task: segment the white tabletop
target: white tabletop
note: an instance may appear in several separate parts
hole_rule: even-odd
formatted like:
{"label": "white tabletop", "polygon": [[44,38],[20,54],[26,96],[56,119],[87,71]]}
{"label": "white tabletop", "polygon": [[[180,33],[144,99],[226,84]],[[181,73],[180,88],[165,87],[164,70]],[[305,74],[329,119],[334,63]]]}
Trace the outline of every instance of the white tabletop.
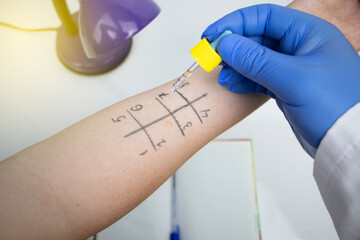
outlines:
{"label": "white tabletop", "polygon": [[[0,159],[4,159],[14,153],[50,136],[89,115],[116,102],[175,78],[185,70],[193,61],[189,51],[199,40],[202,32],[211,22],[236,9],[263,2],[247,0],[242,1],[234,0],[217,1],[213,0],[182,1],[156,0],[162,11],[150,25],[134,37],[132,48],[128,57],[122,65],[107,74],[89,77],[76,74],[65,68],[58,59],[55,50],[56,32],[30,33],[17,31],[0,26]],[[312,176],[313,161],[301,148],[282,114],[274,102],[270,101],[249,117],[219,137],[222,138],[250,138],[254,141],[261,224],[264,239],[338,239]],[[60,23],[50,0],[1,0],[0,5],[0,21],[30,28],[59,26]],[[73,12],[79,8],[76,0],[68,0]],[[289,1],[272,0],[273,4],[287,5]]]}

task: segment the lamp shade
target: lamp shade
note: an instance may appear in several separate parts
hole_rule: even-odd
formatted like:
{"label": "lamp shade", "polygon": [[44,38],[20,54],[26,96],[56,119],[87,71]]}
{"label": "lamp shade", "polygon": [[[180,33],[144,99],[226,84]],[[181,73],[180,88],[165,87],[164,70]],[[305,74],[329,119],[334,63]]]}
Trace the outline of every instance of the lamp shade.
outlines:
{"label": "lamp shade", "polygon": [[122,46],[124,42],[128,40],[151,22],[160,12],[160,8],[151,0],[80,0],[79,21],[80,37],[87,57],[92,58],[96,58],[114,51],[118,48]]}

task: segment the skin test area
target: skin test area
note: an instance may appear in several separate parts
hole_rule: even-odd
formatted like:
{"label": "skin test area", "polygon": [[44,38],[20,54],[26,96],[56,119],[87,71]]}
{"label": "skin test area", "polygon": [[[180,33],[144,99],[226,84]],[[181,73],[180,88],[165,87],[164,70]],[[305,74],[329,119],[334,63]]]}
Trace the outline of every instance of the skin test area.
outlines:
{"label": "skin test area", "polygon": [[[152,22],[131,39],[130,50],[125,59],[119,66],[106,73],[97,75],[82,75],[68,69],[59,59],[56,49],[57,33],[53,31],[31,33],[0,26],[0,160],[5,159],[32,145],[36,146],[27,155],[37,155],[41,146],[49,146],[43,156],[59,156],[67,164],[59,179],[65,178],[63,185],[75,184],[79,188],[73,192],[63,192],[87,224],[79,226],[84,233],[87,228],[98,228],[99,232],[118,218],[119,207],[107,208],[108,202],[133,200],[133,204],[128,205],[120,211],[129,213],[131,223],[131,209],[143,201],[137,195],[150,196],[150,201],[141,206],[144,222],[138,217],[134,225],[125,225],[129,231],[144,231],[151,240],[159,231],[144,221],[158,223],[161,231],[167,234],[178,224],[191,228],[184,219],[191,219],[191,212],[200,219],[202,203],[194,201],[194,205],[189,204],[193,195],[202,191],[194,189],[197,183],[207,184],[201,177],[194,180],[194,186],[184,179],[191,179],[199,169],[206,168],[206,161],[200,160],[192,165],[190,161],[180,168],[176,188],[181,193],[177,198],[179,220],[171,219],[171,193],[173,184],[169,170],[176,170],[199,149],[214,138],[211,147],[224,140],[240,140],[240,152],[230,151],[222,153],[228,158],[232,153],[240,159],[244,154],[249,172],[256,171],[256,186],[253,190],[253,175],[240,174],[238,178],[223,181],[217,185],[215,180],[208,181],[207,190],[211,192],[212,187],[230,191],[225,194],[231,195],[232,187],[241,186],[232,183],[245,176],[249,182],[246,194],[234,193],[233,204],[218,207],[225,212],[238,211],[237,201],[242,203],[242,196],[251,196],[250,215],[255,214],[261,224],[261,236],[253,232],[259,230],[254,222],[250,224],[254,239],[339,239],[313,176],[314,161],[301,147],[275,101],[265,96],[241,96],[221,88],[216,82],[222,66],[217,67],[209,73],[197,65],[190,51],[200,40],[201,33],[214,21],[237,9],[266,2],[258,1],[174,1],[155,0],[162,11]],[[50,0],[25,1],[17,0],[5,0],[0,2],[0,21],[27,28],[48,28],[62,25]],[[83,162],[72,163],[68,154],[51,147],[57,144],[79,157],[84,156],[90,157]],[[91,205],[86,205],[86,197],[100,200],[107,199],[87,215],[81,215],[85,208],[92,209]],[[105,212],[110,216],[103,226],[94,227],[92,220],[100,217]],[[295,1],[293,8],[308,11],[314,3]],[[111,233],[104,230],[98,239],[116,239],[116,223]],[[57,165],[51,166],[39,161],[39,167],[50,176]],[[70,11],[75,13],[80,8],[77,0],[67,0]],[[117,171],[117,165],[112,162],[113,156],[122,160],[126,170]],[[209,176],[216,176],[217,163],[209,162]],[[129,193],[126,197],[115,193],[115,188],[126,188]],[[89,183],[94,180],[102,182],[106,189],[97,188]],[[135,173],[124,179],[125,186],[117,182],[124,173]],[[281,6],[287,6],[292,1],[270,1]],[[195,226],[192,232],[183,233],[190,239],[195,236]],[[93,164],[91,160],[100,157],[103,161],[99,165]],[[148,184],[157,187],[139,194]],[[353,32],[353,25],[345,25],[346,33]],[[168,179],[165,183],[160,179],[151,180],[153,175]],[[81,196],[84,189],[80,186],[86,186],[89,195]],[[0,223],[7,224],[12,221],[0,217]],[[91,150],[96,145],[104,146],[97,152]],[[214,194],[213,202],[209,199],[207,208],[219,197]],[[91,169],[88,175],[83,175],[81,169]],[[327,18],[329,14],[318,10],[318,14]],[[108,172],[110,178],[100,178],[104,172]],[[221,226],[220,221],[218,228],[229,229],[234,226]],[[55,186],[59,182],[50,182],[48,187]],[[150,194],[159,186],[156,196]],[[206,156],[219,154],[220,149]],[[127,154],[131,155],[131,161],[126,161]],[[349,39],[353,39],[353,35],[345,34]],[[157,159],[155,166],[149,163]],[[101,116],[92,114],[100,111]],[[113,155],[114,145],[118,148]],[[60,230],[68,227],[59,225]],[[51,137],[48,143],[42,141]],[[87,148],[92,154],[87,156]],[[82,125],[77,123],[84,118]],[[231,165],[226,165],[231,171]]]}

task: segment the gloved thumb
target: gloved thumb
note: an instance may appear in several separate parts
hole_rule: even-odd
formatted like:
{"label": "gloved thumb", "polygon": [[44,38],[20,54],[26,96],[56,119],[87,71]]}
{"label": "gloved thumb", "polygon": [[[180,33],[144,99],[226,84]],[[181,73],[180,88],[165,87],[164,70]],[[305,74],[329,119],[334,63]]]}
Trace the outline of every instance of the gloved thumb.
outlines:
{"label": "gloved thumb", "polygon": [[276,94],[281,87],[284,74],[284,69],[289,70],[293,66],[294,58],[293,56],[287,55],[277,52],[241,35],[231,34],[222,39],[217,46],[217,51],[223,60],[225,62],[231,67],[242,75],[264,87]]}

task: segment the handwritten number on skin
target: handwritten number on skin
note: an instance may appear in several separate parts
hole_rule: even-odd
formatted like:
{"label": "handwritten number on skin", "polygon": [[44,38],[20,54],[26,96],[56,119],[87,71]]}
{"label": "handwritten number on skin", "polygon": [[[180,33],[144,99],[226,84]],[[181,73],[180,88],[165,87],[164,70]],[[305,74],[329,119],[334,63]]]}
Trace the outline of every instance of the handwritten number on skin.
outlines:
{"label": "handwritten number on skin", "polygon": [[139,104],[136,105],[130,108],[131,111],[138,111],[142,110],[143,106]]}
{"label": "handwritten number on skin", "polygon": [[147,154],[146,153],[149,151],[147,150],[145,150],[145,151],[139,154],[139,155],[143,156]]}
{"label": "handwritten number on skin", "polygon": [[193,123],[189,122],[187,124],[183,126],[183,129],[184,131],[188,128],[192,126],[192,124]]}
{"label": "handwritten number on skin", "polygon": [[163,139],[161,139],[161,141],[156,145],[159,147],[160,147],[165,143],[167,142]]}
{"label": "handwritten number on skin", "polygon": [[184,87],[189,85],[191,83],[188,82],[186,82],[184,83],[177,88],[180,89]]}
{"label": "handwritten number on skin", "polygon": [[162,99],[169,95],[168,93],[162,93],[157,96]]}
{"label": "handwritten number on skin", "polygon": [[124,119],[125,119],[127,118],[123,115],[122,115],[118,117],[117,118],[116,120],[112,118],[112,121],[115,122],[121,122],[123,118]]}
{"label": "handwritten number on skin", "polygon": [[200,111],[204,114],[200,117],[206,118],[207,116],[208,118],[208,113],[206,113],[210,111],[210,109],[206,109],[208,110],[204,110]]}

